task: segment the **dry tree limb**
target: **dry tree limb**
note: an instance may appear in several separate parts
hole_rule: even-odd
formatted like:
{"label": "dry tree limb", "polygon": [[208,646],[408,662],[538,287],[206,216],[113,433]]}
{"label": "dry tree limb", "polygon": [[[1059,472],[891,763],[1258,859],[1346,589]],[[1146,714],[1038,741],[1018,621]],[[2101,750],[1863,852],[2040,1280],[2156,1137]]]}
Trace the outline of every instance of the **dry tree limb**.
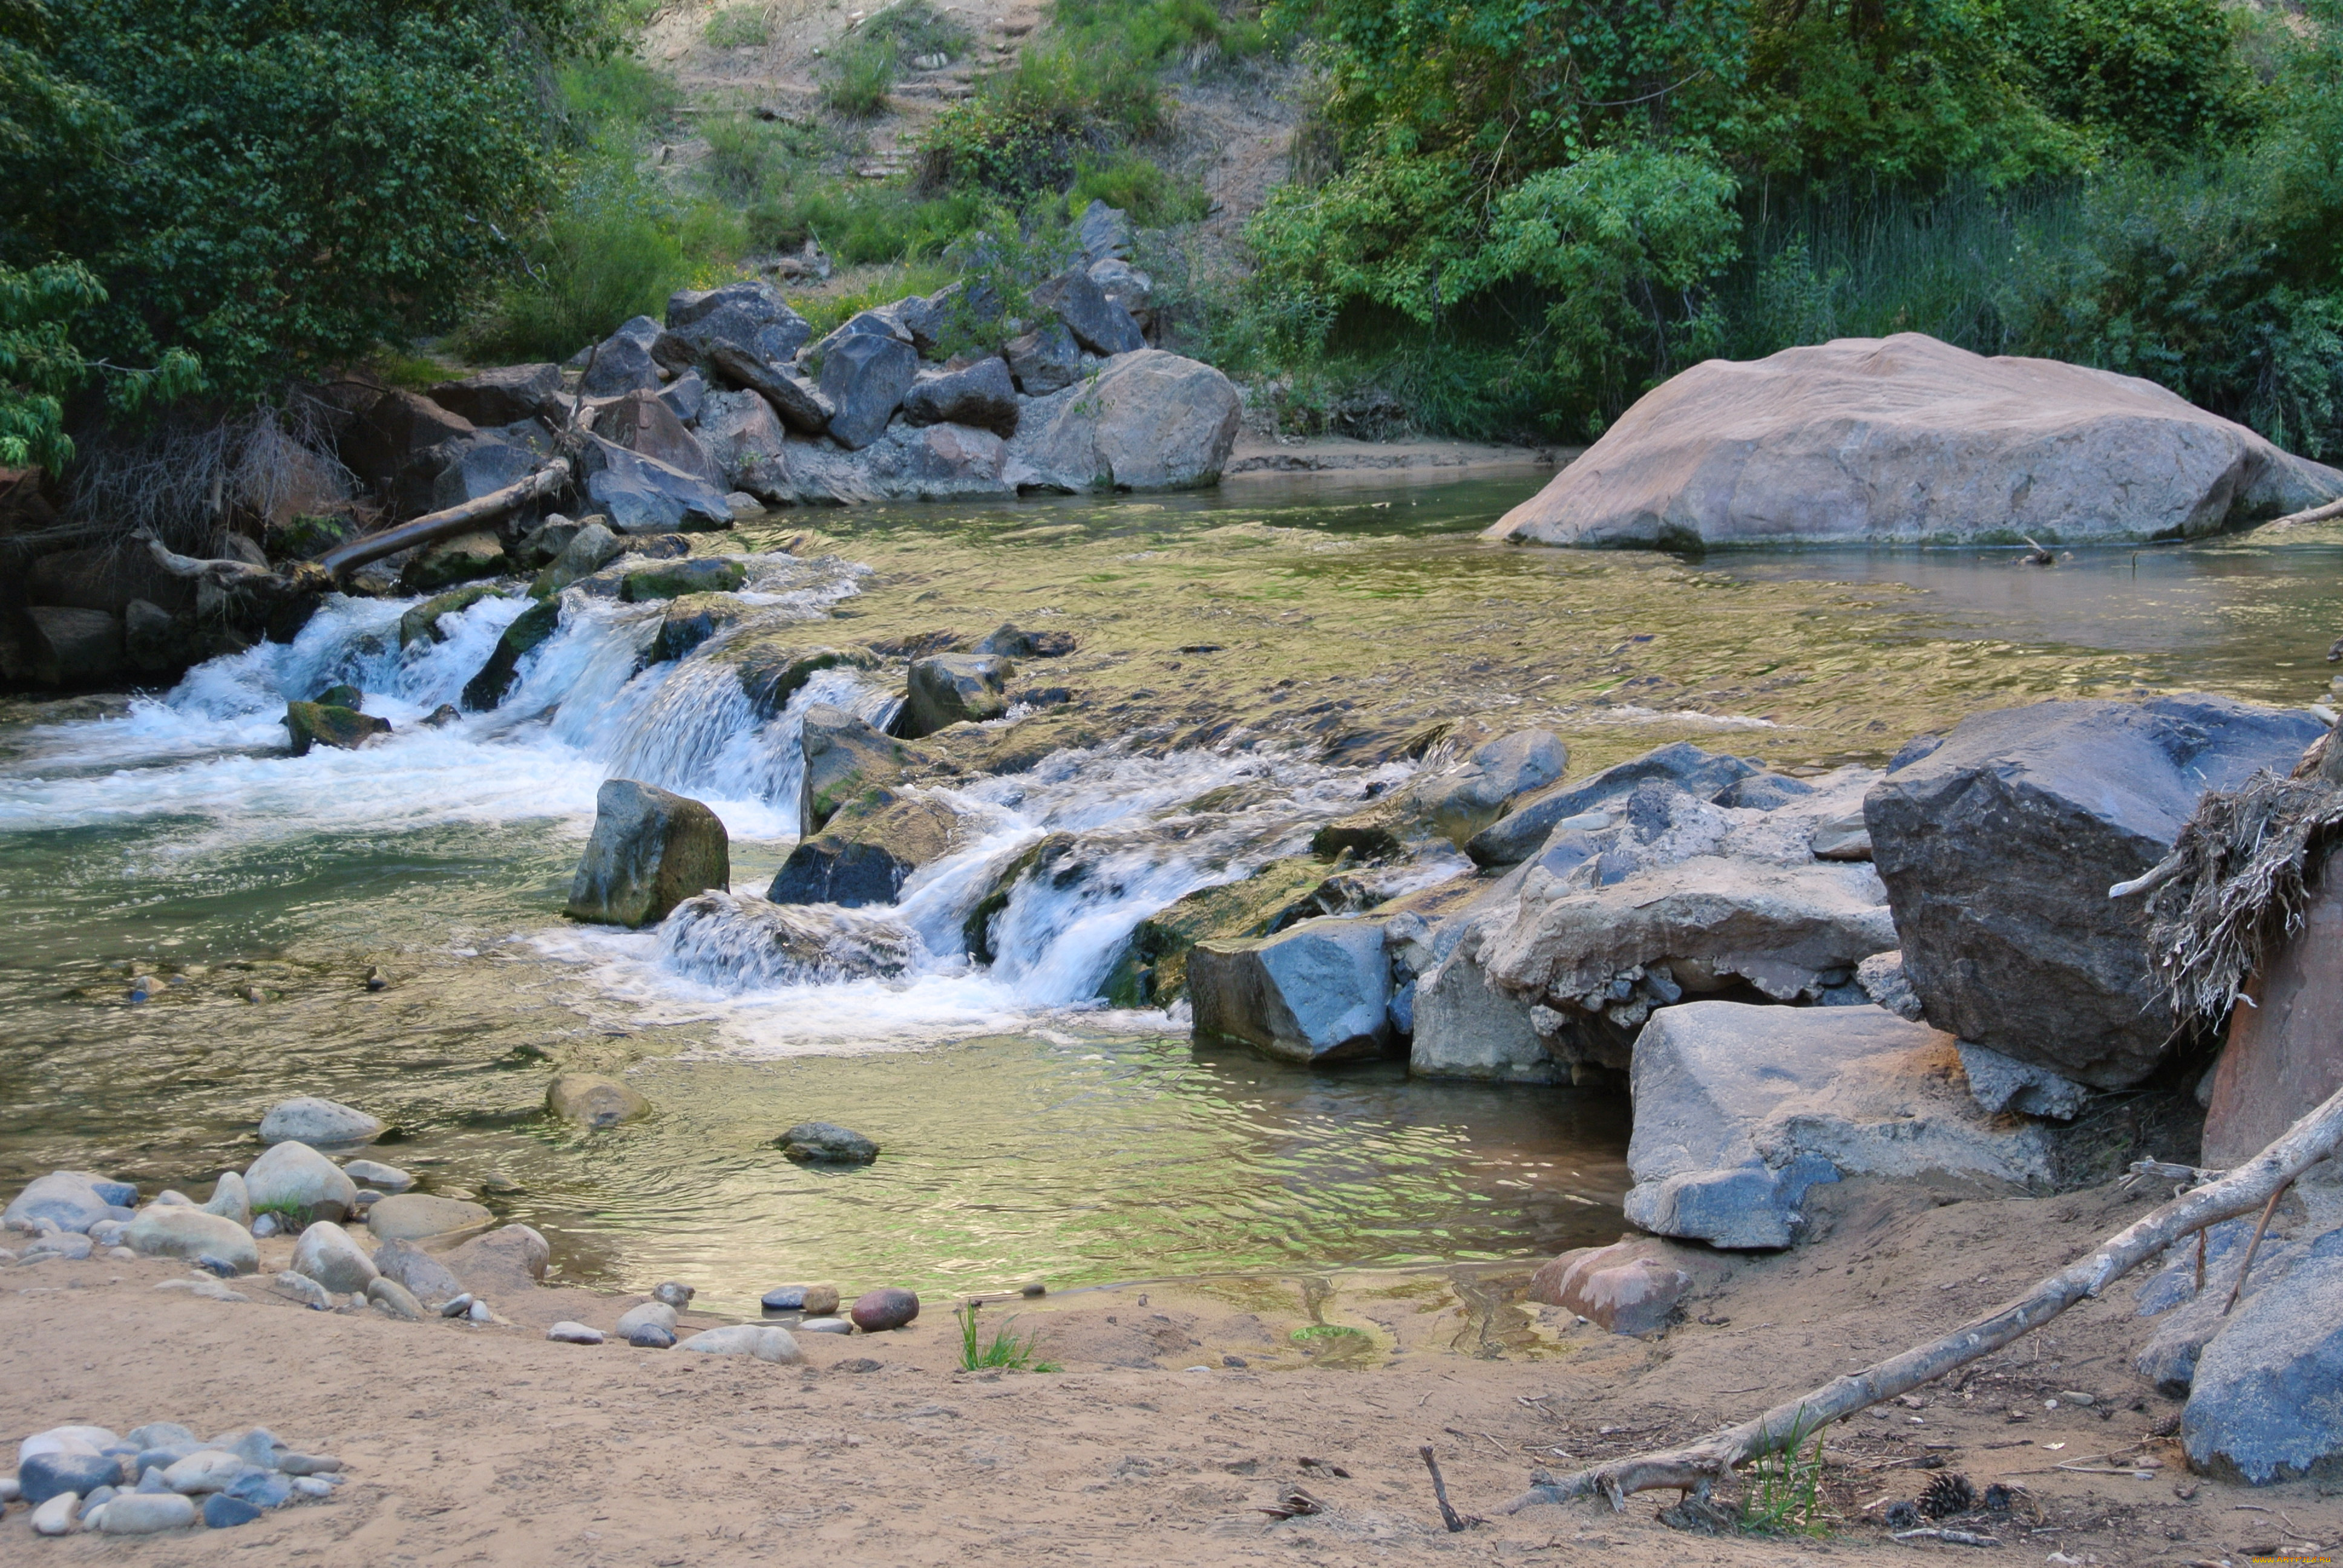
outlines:
{"label": "dry tree limb", "polygon": [[[2263,1208],[2244,1252],[2237,1280],[2220,1314],[2225,1318],[2237,1304],[2268,1224],[2280,1201],[2292,1183],[2290,1177],[2272,1192]],[[2200,1252],[2206,1233],[2200,1231],[2198,1234]],[[2201,1291],[2201,1265],[2199,1275]]]}
{"label": "dry tree limb", "polygon": [[171,551],[153,533],[142,531],[134,537],[143,539],[158,568],[174,577],[206,581],[218,588],[257,586],[264,581],[273,583],[282,580],[268,568],[233,558],[209,558],[183,556]]}
{"label": "dry tree limb", "polygon": [[1628,1456],[1558,1479],[1535,1480],[1531,1489],[1504,1505],[1506,1513],[1602,1493],[1623,1511],[1629,1493],[1668,1487],[1702,1493],[1742,1463],[1777,1451],[1818,1429],[1935,1380],[2037,1329],[2082,1300],[2094,1297],[2140,1263],[2208,1225],[2254,1211],[2343,1142],[2343,1091],[2338,1091],[2258,1154],[2217,1181],[2177,1196],[2016,1300],[1927,1344],[1921,1345],[1769,1410],[1753,1421],[1719,1431],[1681,1449]]}
{"label": "dry tree limb", "polygon": [[2274,519],[2264,527],[2268,528],[2279,528],[2329,520],[2343,516],[2343,498],[2325,504]]}
{"label": "dry tree limb", "polygon": [[1451,1533],[1461,1533],[1467,1529],[1467,1523],[1452,1505],[1432,1445],[1426,1443],[1419,1448],[1420,1456],[1429,1471],[1436,1499],[1446,1529]]}
{"label": "dry tree limb", "polygon": [[318,558],[317,565],[333,577],[407,548],[458,534],[561,488],[570,478],[571,464],[567,457],[557,457],[518,482],[458,506],[426,515],[407,523],[340,545]]}

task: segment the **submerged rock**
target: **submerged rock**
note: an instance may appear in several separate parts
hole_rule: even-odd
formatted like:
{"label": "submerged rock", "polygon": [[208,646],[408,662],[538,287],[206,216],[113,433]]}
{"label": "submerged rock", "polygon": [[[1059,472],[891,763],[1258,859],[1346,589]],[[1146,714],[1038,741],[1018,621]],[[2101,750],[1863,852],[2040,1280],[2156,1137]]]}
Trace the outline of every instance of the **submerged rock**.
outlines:
{"label": "submerged rock", "polygon": [[367,1227],[376,1237],[385,1242],[447,1235],[485,1226],[493,1221],[491,1211],[476,1202],[426,1194],[411,1193],[386,1197],[372,1205],[367,1215]]}
{"label": "submerged rock", "polygon": [[558,600],[548,600],[531,606],[505,628],[484,666],[465,687],[462,697],[465,707],[475,711],[488,711],[502,702],[509,692],[521,658],[548,639],[558,628],[561,611]]}
{"label": "submerged rock", "polygon": [[838,1164],[868,1164],[877,1161],[880,1146],[866,1136],[833,1123],[814,1121],[793,1125],[776,1141],[787,1158],[798,1163]]}
{"label": "submerged rock", "polygon": [[709,893],[686,902],[661,930],[661,958],[682,971],[716,983],[751,989],[897,975],[908,969],[920,944],[910,929],[893,920],[840,908],[800,908],[754,898]]}
{"label": "submerged rock", "polygon": [[659,923],[680,902],[707,890],[729,888],[729,839],[721,820],[704,804],[632,779],[606,780],[598,790],[596,827],[575,875],[565,914],[572,920],[638,927]]}
{"label": "submerged rock", "polygon": [[622,602],[638,603],[676,598],[679,596],[734,592],[747,584],[748,571],[740,561],[715,557],[679,559],[628,571],[620,578],[618,597]]}
{"label": "submerged rock", "polygon": [[288,703],[283,722],[288,734],[291,755],[305,756],[317,745],[352,750],[392,731],[390,721],[347,708],[310,702],[295,701]]}
{"label": "submerged rock", "polygon": [[555,1115],[591,1129],[605,1129],[640,1118],[651,1111],[650,1102],[638,1091],[616,1079],[603,1075],[567,1071],[556,1077],[547,1091],[547,1106]]}
{"label": "submerged rock", "polygon": [[1875,867],[1889,893],[1906,976],[1934,1025],[2006,1055],[2096,1088],[2124,1088],[2145,1078],[2160,1060],[2172,1024],[2148,970],[2139,899],[2110,900],[2109,886],[2139,876],[2163,857],[2207,789],[2234,788],[2262,768],[2286,773],[2325,728],[2316,717],[2197,695],[2140,701],[2054,702],[1971,715],[1930,752],[1885,776],[1865,802]]}
{"label": "submerged rock", "polygon": [[1237,1040],[1282,1060],[1309,1064],[1380,1054],[1393,1040],[1388,1008],[1392,988],[1382,925],[1373,920],[1319,918],[1262,939],[1198,941],[1188,955],[1188,982],[1197,1033]]}
{"label": "submerged rock", "polygon": [[397,639],[401,649],[426,639],[435,643],[445,641],[447,634],[440,628],[441,617],[459,614],[482,599],[499,596],[500,590],[495,583],[480,582],[444,593],[405,612],[398,622]]}

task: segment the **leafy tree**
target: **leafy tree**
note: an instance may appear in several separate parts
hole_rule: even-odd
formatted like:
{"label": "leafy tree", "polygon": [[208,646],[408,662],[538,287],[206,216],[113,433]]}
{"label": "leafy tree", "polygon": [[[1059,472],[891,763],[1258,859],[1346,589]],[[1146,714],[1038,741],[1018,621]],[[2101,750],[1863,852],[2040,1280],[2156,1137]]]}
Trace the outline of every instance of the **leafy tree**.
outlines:
{"label": "leafy tree", "polygon": [[42,466],[55,473],[72,460],[75,446],[65,431],[65,400],[94,375],[105,377],[113,407],[124,412],[152,399],[169,400],[200,388],[200,370],[192,356],[175,348],[154,369],[131,369],[87,361],[67,338],[70,323],[77,315],[105,303],[105,290],[86,269],[74,263],[54,263],[21,272],[0,265],[0,467]]}

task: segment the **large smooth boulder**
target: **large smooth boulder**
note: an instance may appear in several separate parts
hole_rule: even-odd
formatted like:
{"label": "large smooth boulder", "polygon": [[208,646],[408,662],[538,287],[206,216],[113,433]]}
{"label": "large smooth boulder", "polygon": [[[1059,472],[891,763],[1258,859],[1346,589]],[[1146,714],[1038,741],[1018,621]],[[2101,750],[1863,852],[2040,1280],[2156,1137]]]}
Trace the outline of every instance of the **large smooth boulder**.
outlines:
{"label": "large smooth boulder", "polygon": [[291,1260],[291,1271],[312,1280],[336,1294],[362,1293],[379,1273],[371,1259],[339,1224],[320,1221],[305,1228],[296,1242]]}
{"label": "large smooth boulder", "polygon": [[1635,1183],[1624,1204],[1628,1221],[1644,1230],[1727,1248],[1772,1250],[1794,1243],[1805,1227],[1803,1201],[1811,1186],[1848,1176],[1946,1177],[1974,1182],[1986,1191],[2046,1191],[2052,1177],[2051,1145],[2042,1130],[1984,1113],[1965,1091],[1954,1038],[1869,1005],[1807,1009],[1703,1000],[1655,1010],[1635,1041],[1630,1075],[1635,1115],[1627,1163]]}
{"label": "large smooth boulder", "polygon": [[1010,367],[1006,360],[994,356],[963,369],[921,374],[903,400],[904,421],[916,427],[949,423],[987,429],[1004,437],[1015,434],[1021,411]]}
{"label": "large smooth boulder", "polygon": [[370,1207],[367,1218],[368,1229],[378,1241],[408,1241],[455,1234],[488,1225],[494,1218],[490,1211],[477,1202],[427,1194],[407,1193],[385,1197]]}
{"label": "large smooth boulder", "polygon": [[1568,766],[1569,749],[1548,730],[1526,730],[1495,739],[1474,749],[1460,766],[1409,784],[1407,804],[1441,836],[1461,844],[1497,820],[1514,799],[1545,788],[1562,778]]}
{"label": "large smooth boulder", "polygon": [[912,660],[909,668],[906,699],[895,728],[902,739],[918,739],[958,722],[980,722],[1001,717],[1007,710],[1006,680],[1015,672],[1012,662],[997,655],[944,654]]}
{"label": "large smooth boulder", "polygon": [[258,1267],[257,1249],[247,1229],[230,1219],[185,1204],[157,1205],[140,1211],[123,1231],[122,1244],[143,1255],[176,1258],[191,1261],[208,1255],[232,1266],[239,1273],[254,1272]]}
{"label": "large smooth boulder", "polygon": [[1497,537],[1549,544],[1674,548],[1785,542],[2100,542],[2194,538],[2318,504],[2343,493],[2343,474],[2285,453],[2259,436],[2144,379],[2042,359],[1980,357],[1916,333],[1787,349],[1756,362],[1704,361],[1645,395],[1534,498],[1512,509],[1490,531]]}
{"label": "large smooth boulder", "polygon": [[845,331],[832,336],[822,354],[819,387],[834,409],[827,427],[830,437],[850,450],[868,447],[879,437],[913,385],[919,367],[918,354],[909,342],[870,331]]}
{"label": "large smooth boulder", "polygon": [[297,1141],[319,1149],[368,1144],[382,1134],[386,1124],[367,1112],[320,1097],[302,1096],[277,1102],[264,1114],[258,1125],[258,1137],[267,1145]]}
{"label": "large smooth boulder", "polygon": [[2225,1480],[2259,1486],[2306,1476],[2330,1480],[2343,1473],[2343,1232],[2334,1232],[2312,1244],[2307,1256],[2283,1277],[2245,1300],[2198,1357],[2179,1429],[2190,1466]]}
{"label": "large smooth boulder", "polygon": [[597,436],[588,436],[582,454],[587,492],[598,511],[607,517],[610,528],[622,536],[729,529],[733,525],[730,508],[722,492],[706,479]]}
{"label": "large smooth boulder", "polygon": [[68,1232],[84,1233],[95,1223],[118,1217],[113,1205],[83,1173],[59,1171],[33,1180],[0,1213],[0,1221],[28,1224],[45,1219]]}
{"label": "large smooth boulder", "polygon": [[465,1288],[456,1274],[438,1260],[407,1240],[384,1240],[371,1258],[381,1277],[395,1281],[425,1304],[434,1308],[463,1292]]}
{"label": "large smooth boulder", "polygon": [[2137,1084],[2156,1067],[2173,1026],[2148,971],[2140,899],[2110,900],[2109,886],[2138,876],[2163,857],[2207,790],[2234,789],[2262,768],[2285,775],[2325,727],[2315,716],[2194,694],[2140,702],[2053,702],[1974,715],[1959,723],[1936,749],[1892,772],[1871,789],[1864,804],[1875,866],[1889,894],[1906,976],[1933,1025],[2096,1088]]}
{"label": "large smooth boulder", "polygon": [[1757,764],[1749,759],[1705,751],[1689,742],[1675,742],[1606,769],[1576,783],[1554,788],[1516,803],[1507,814],[1471,837],[1464,848],[1476,863],[1485,866],[1510,866],[1528,859],[1543,848],[1558,823],[1623,802],[1641,783],[1663,781],[1704,800],[1715,801],[1728,789],[1760,771]]}
{"label": "large smooth boulder", "polygon": [[1188,985],[1197,1035],[1238,1040],[1279,1059],[1306,1065],[1381,1054],[1394,1038],[1388,1008],[1393,989],[1382,924],[1375,920],[1321,917],[1265,938],[1198,941],[1187,956]]}
{"label": "large smooth boulder", "polygon": [[1103,487],[1131,490],[1176,489],[1216,482],[1232,447],[1242,419],[1242,398],[1223,374],[1208,366],[1160,350],[1145,349],[1114,357],[1091,380],[1026,404],[1002,473],[1020,490],[1055,489],[1075,494]]}
{"label": "large smooth boulder", "polygon": [[2236,1007],[2230,1016],[2227,1044],[2214,1071],[2199,1161],[2209,1168],[2229,1169],[2245,1163],[2343,1085],[2343,879],[2331,860],[2314,877],[2299,926],[2274,941],[2243,993],[2253,1004]]}
{"label": "large smooth boulder", "polygon": [[599,787],[595,829],[575,874],[565,914],[572,920],[639,928],[658,923],[681,901],[707,890],[729,888],[729,839],[721,820],[705,804],[635,780],[612,779]]}
{"label": "large smooth boulder", "polygon": [[487,1296],[525,1293],[542,1282],[549,1264],[551,1250],[546,1237],[531,1227],[515,1222],[473,1239],[447,1253],[442,1261],[473,1293]]}
{"label": "large smooth boulder", "polygon": [[827,824],[841,806],[870,789],[894,785],[902,778],[904,746],[845,709],[816,702],[801,714],[800,745],[803,760],[799,805],[799,835],[811,836]]}
{"label": "large smooth boulder", "polygon": [[356,1208],[357,1185],[348,1175],[316,1149],[302,1141],[286,1141],[268,1148],[244,1171],[248,1199],[254,1212],[273,1211],[294,1215],[302,1224],[318,1219],[338,1221]]}
{"label": "large smooth boulder", "polygon": [[1103,357],[1145,349],[1145,338],[1129,310],[1109,298],[1084,270],[1071,270],[1033,289],[1031,297],[1035,305],[1051,311],[1084,348]]}
{"label": "large smooth boulder", "polygon": [[504,426],[532,418],[560,419],[568,412],[560,398],[561,377],[558,365],[545,363],[498,367],[430,387],[427,396],[438,406],[482,427]]}

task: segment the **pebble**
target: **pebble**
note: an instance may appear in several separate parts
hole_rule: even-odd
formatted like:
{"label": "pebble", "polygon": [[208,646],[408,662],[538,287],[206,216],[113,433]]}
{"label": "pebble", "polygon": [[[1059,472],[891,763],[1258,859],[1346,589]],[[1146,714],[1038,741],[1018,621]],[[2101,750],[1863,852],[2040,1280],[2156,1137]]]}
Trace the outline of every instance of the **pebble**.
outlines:
{"label": "pebble", "polygon": [[886,1332],[907,1325],[918,1317],[920,1303],[915,1292],[903,1288],[887,1287],[867,1292],[856,1301],[849,1314],[856,1326],[866,1332]]}
{"label": "pebble", "polygon": [[354,1159],[346,1162],[343,1169],[355,1181],[387,1193],[403,1192],[415,1184],[415,1178],[405,1171],[368,1159]]}
{"label": "pebble", "polygon": [[21,1487],[15,1477],[13,1474],[0,1477],[0,1504],[19,1501],[21,1497]]}
{"label": "pebble", "polygon": [[695,1287],[674,1281],[667,1281],[655,1287],[652,1295],[655,1301],[679,1311],[687,1307],[696,1292]]}
{"label": "pebble", "polygon": [[1027,1282],[1021,1287],[1021,1295],[1027,1298],[1040,1298],[1047,1295],[1047,1288],[1044,1282],[1037,1281]]}
{"label": "pebble", "polygon": [[819,1333],[850,1334],[854,1329],[854,1325],[845,1318],[831,1316],[807,1318],[798,1325],[799,1332]]}
{"label": "pebble", "polygon": [[471,1293],[466,1292],[458,1295],[442,1303],[438,1310],[441,1316],[448,1318],[462,1317],[468,1315],[471,1308],[477,1304]]}
{"label": "pebble", "polygon": [[278,1233],[279,1227],[275,1215],[265,1213],[258,1216],[252,1223],[251,1230],[256,1238],[264,1239],[275,1236]]}
{"label": "pebble", "polygon": [[185,1494],[214,1493],[226,1486],[250,1463],[241,1453],[216,1447],[202,1449],[172,1464],[165,1473],[165,1481],[174,1491]]}
{"label": "pebble", "polygon": [[201,1513],[206,1526],[215,1529],[233,1528],[250,1523],[261,1516],[262,1509],[251,1503],[222,1493],[216,1493],[206,1499]]}
{"label": "pebble", "polygon": [[112,1535],[150,1534],[193,1525],[198,1513],[192,1499],[167,1491],[154,1493],[142,1491],[116,1497],[109,1503],[99,1526],[102,1533]]}
{"label": "pebble", "polygon": [[546,1338],[553,1342],[591,1345],[604,1343],[605,1336],[601,1332],[583,1324],[569,1321],[555,1322],[547,1332]]}
{"label": "pebble", "polygon": [[132,978],[126,989],[126,999],[133,1003],[142,1003],[149,1000],[158,987],[154,978],[146,975],[139,975]]}
{"label": "pebble", "polygon": [[34,1509],[31,1518],[32,1528],[38,1534],[45,1536],[62,1536],[72,1533],[77,1528],[78,1495],[67,1491],[48,1499]]}
{"label": "pebble", "polygon": [[2089,1407],[2095,1403],[2095,1396],[2089,1392],[2076,1391],[2058,1391],[2056,1394],[2057,1399],[2069,1404],[2080,1407]]}
{"label": "pebble", "polygon": [[397,1319],[407,1322],[421,1322],[427,1314],[421,1302],[404,1285],[387,1278],[378,1277],[366,1286],[366,1298],[379,1310]]}
{"label": "pebble", "polygon": [[489,1171],[479,1180],[479,1189],[486,1192],[503,1194],[518,1194],[526,1191],[525,1186],[501,1171]]}
{"label": "pebble", "polygon": [[104,1256],[112,1261],[136,1262],[140,1255],[126,1246],[116,1245],[106,1249]]}
{"label": "pebble", "polygon": [[762,1306],[768,1311],[799,1311],[812,1316],[834,1315],[840,1305],[840,1294],[835,1286],[825,1284],[780,1286],[766,1292],[761,1299]]}
{"label": "pebble", "polygon": [[295,1479],[292,1483],[294,1493],[302,1496],[316,1499],[330,1496],[333,1489],[331,1483],[321,1477],[305,1475]]}
{"label": "pebble", "polygon": [[387,978],[377,965],[369,969],[365,979],[365,988],[371,992],[377,992],[385,989],[388,983]]}
{"label": "pebble", "polygon": [[473,1322],[486,1323],[493,1321],[493,1314],[488,1305],[485,1301],[475,1299],[470,1303],[466,1314]]}
{"label": "pebble", "polygon": [[279,1461],[277,1468],[288,1475],[297,1477],[318,1476],[338,1473],[343,1467],[343,1462],[337,1456],[287,1453]]}

